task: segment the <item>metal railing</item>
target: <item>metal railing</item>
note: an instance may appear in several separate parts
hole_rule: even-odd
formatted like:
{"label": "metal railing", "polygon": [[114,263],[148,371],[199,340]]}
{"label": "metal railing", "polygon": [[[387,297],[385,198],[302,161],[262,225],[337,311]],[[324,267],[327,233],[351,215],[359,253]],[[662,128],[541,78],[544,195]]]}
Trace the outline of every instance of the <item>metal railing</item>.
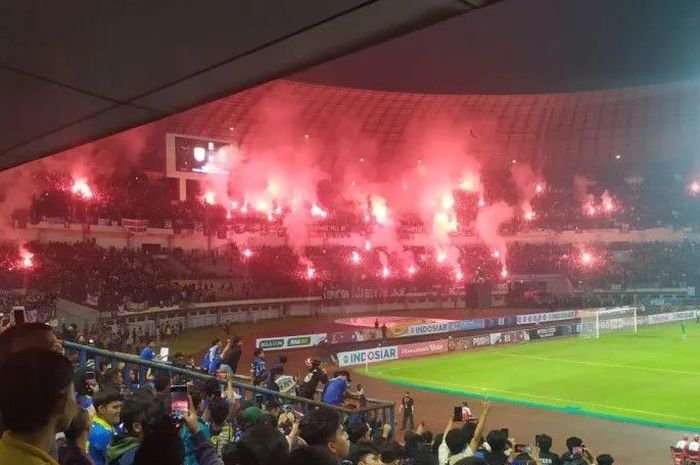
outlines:
{"label": "metal railing", "polygon": [[[234,379],[231,383],[235,391],[241,396],[241,400],[255,402],[258,395],[268,398],[284,399],[283,403],[294,405],[295,410],[304,413],[315,407],[325,407],[339,412],[344,419],[348,415],[364,413],[377,416],[384,422],[395,426],[395,410],[393,402],[374,398],[366,397],[367,406],[352,409],[323,403],[294,395],[285,394],[250,384],[251,378],[246,376],[234,375]],[[136,369],[140,371],[144,371],[150,368],[153,373],[164,371],[170,374],[181,374],[189,379],[214,380],[225,386],[227,381],[208,374],[174,365],[166,362],[144,360],[135,355],[109,351],[68,341],[62,341],[67,354],[78,352],[78,362],[85,365],[89,359],[94,360],[95,371],[100,366],[100,362],[106,361],[113,367],[118,366],[120,362],[124,363],[122,374],[125,384],[131,385],[131,370]]]}

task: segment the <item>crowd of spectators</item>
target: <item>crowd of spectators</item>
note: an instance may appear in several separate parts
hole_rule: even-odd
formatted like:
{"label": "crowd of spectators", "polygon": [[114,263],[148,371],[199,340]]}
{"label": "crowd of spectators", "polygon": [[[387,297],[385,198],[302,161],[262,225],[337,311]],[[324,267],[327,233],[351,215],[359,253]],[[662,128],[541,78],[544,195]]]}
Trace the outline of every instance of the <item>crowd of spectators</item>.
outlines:
{"label": "crowd of spectators", "polygon": [[[66,173],[40,172],[36,177],[42,187],[25,216],[32,223],[47,218],[93,223],[100,219],[117,222],[124,218],[147,220],[152,227],[169,227],[179,230],[198,230],[225,235],[227,230],[277,230],[281,220],[278,214],[270,222],[267,212],[257,212],[253,206],[243,213],[207,203],[204,193],[182,202],[174,201],[176,189],[174,180],[163,177],[155,177],[135,169],[129,172],[93,180],[92,195],[88,198],[77,196],[69,189],[73,181]],[[535,215],[526,222],[520,211],[506,227],[510,231],[537,228],[554,230],[591,229],[615,227],[643,229],[661,226],[682,227],[698,227],[699,204],[694,196],[699,192],[688,187],[697,181],[670,173],[668,169],[656,168],[645,178],[638,175],[624,177],[619,173],[602,173],[595,183],[586,181],[581,185],[570,179],[541,180],[540,189],[530,200]],[[350,212],[333,209],[335,191],[319,188],[317,193],[321,204],[329,213],[324,220],[329,230],[363,232],[369,226],[363,219],[364,212]],[[483,195],[487,203],[503,200],[517,206],[521,200],[510,170],[490,173],[482,173]],[[455,190],[455,209],[461,227],[467,231],[479,210],[480,195]],[[398,229],[399,235],[420,225],[413,217],[400,218]]]}
{"label": "crowd of spectators", "polygon": [[[560,456],[552,450],[552,438],[545,434],[537,434],[535,444],[519,443],[506,428],[497,428],[489,422],[490,402],[483,402],[477,419],[456,426],[452,414],[442,434],[433,434],[420,422],[416,429],[401,432],[379,415],[360,409],[355,413],[341,413],[328,407],[312,408],[303,414],[274,396],[247,400],[236,394],[229,381],[224,390],[218,380],[188,381],[183,375],[158,372],[149,380],[137,386],[124,386],[117,367],[100,367],[99,376],[87,376],[86,366],[61,355],[61,345],[49,327],[38,323],[15,326],[0,334],[0,376],[14,381],[0,384],[0,412],[2,436],[0,440],[0,463],[80,465],[321,465],[506,465],[612,465],[614,459],[608,454],[594,455],[579,437],[569,437]],[[326,393],[334,383],[340,387],[337,405],[352,406],[342,398],[350,378],[347,372],[339,371],[326,381]],[[310,378],[323,369],[314,361],[309,367]],[[281,360],[270,369],[270,375],[279,370]]]}
{"label": "crowd of spectators", "polygon": [[289,247],[263,247],[242,250],[232,246],[213,251],[185,252],[179,249],[156,251],[99,247],[93,240],[74,243],[28,243],[23,248],[33,254],[31,270],[18,266],[22,259],[16,244],[0,245],[0,257],[6,266],[0,270],[0,280],[7,291],[0,295],[0,312],[18,304],[50,314],[58,297],[85,304],[114,314],[154,307],[186,306],[193,303],[260,298],[297,297],[323,294],[324,289],[370,289],[386,291],[461,293],[465,282],[507,283],[513,296],[512,305],[522,304],[516,290],[521,293],[529,290],[512,282],[511,276],[554,274],[565,276],[576,290],[585,291],[593,289],[670,288],[700,286],[700,272],[695,265],[700,258],[700,247],[692,241],[578,245],[513,243],[507,249],[504,259],[485,246],[459,247],[458,265],[443,264],[430,248],[416,247],[395,254],[380,250],[358,250],[348,247],[306,247],[302,257]]}

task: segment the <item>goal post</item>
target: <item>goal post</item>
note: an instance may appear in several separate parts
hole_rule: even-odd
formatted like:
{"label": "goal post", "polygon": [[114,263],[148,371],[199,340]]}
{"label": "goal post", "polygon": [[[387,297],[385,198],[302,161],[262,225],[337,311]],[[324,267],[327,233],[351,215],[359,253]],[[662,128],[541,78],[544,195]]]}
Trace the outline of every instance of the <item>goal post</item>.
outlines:
{"label": "goal post", "polygon": [[624,307],[606,308],[586,310],[579,310],[578,315],[580,319],[581,328],[579,333],[581,337],[588,338],[599,338],[601,334],[613,332],[626,331],[632,331],[637,334],[639,322],[637,315],[637,307],[629,306]]}

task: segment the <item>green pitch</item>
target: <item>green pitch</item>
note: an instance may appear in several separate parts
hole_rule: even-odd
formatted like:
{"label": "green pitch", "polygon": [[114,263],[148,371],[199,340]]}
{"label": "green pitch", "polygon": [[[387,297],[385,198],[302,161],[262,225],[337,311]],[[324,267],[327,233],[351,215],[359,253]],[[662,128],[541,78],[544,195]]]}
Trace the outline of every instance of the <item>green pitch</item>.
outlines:
{"label": "green pitch", "polygon": [[381,364],[369,367],[369,375],[408,386],[514,403],[681,429],[700,429],[700,406],[695,397],[700,381],[700,325],[687,323],[688,341],[682,342],[679,324],[640,328],[640,333],[615,333],[602,335],[600,339],[571,338],[555,340],[546,340],[513,346],[505,346]]}

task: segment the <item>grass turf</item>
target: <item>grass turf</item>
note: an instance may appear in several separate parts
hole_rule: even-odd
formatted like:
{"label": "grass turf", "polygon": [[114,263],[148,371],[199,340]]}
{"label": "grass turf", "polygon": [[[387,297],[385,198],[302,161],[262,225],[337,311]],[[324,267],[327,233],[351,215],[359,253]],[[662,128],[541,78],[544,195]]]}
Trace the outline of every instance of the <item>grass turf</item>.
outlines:
{"label": "grass turf", "polygon": [[700,326],[688,323],[688,341],[681,341],[679,324],[641,327],[639,333],[614,333],[602,335],[600,339],[571,338],[538,342],[379,364],[369,367],[368,375],[408,386],[552,409],[681,429],[700,429],[700,405],[694,397],[700,382]]}

